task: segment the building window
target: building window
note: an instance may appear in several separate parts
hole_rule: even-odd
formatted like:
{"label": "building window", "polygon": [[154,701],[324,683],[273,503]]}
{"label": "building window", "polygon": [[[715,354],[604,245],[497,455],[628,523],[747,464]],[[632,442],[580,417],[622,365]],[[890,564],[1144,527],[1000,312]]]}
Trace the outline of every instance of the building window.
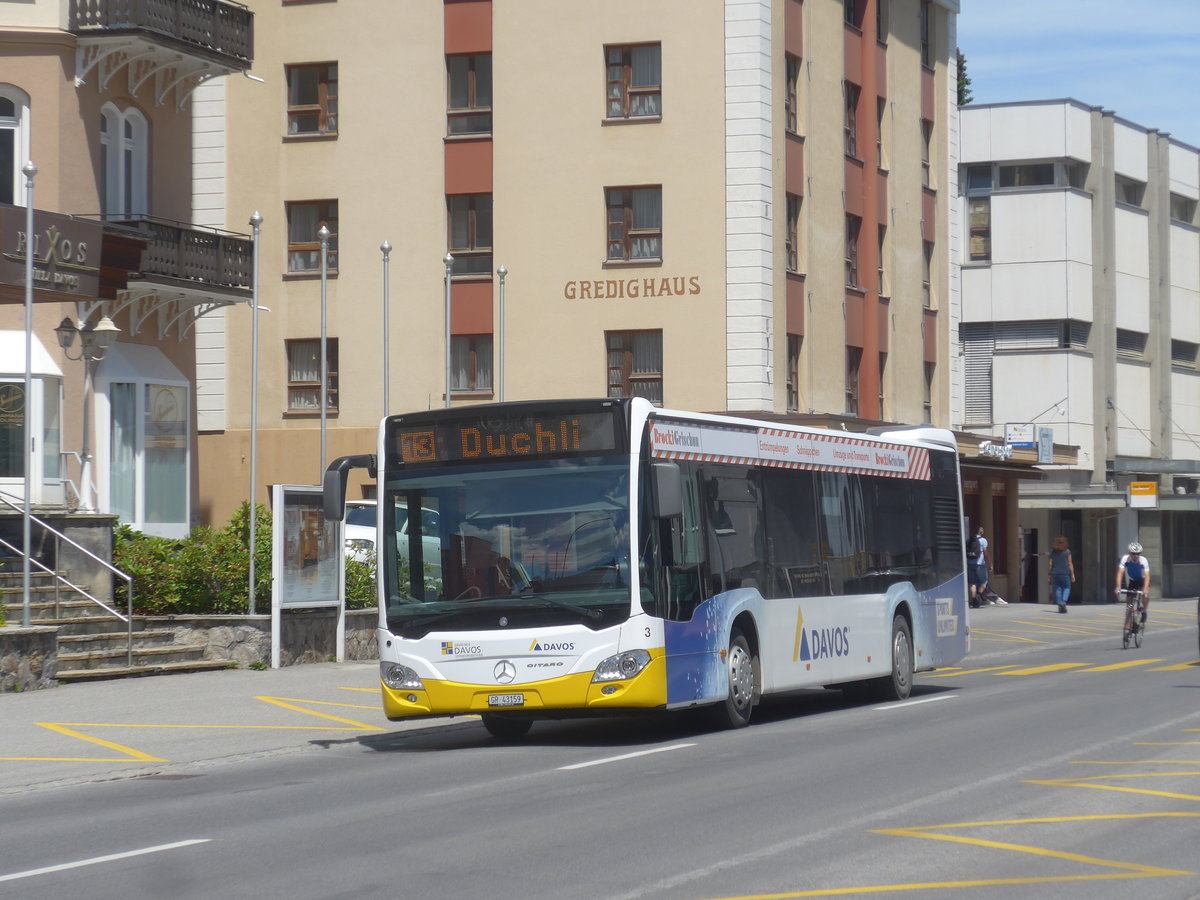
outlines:
{"label": "building window", "polygon": [[843,0],[843,16],[845,24],[852,26],[856,28],[861,28],[861,24],[862,4],[857,0]]}
{"label": "building window", "polygon": [[884,297],[889,295],[886,286],[885,278],[886,274],[885,267],[885,252],[887,229],[885,225],[879,224],[877,234],[877,289],[879,296]]}
{"label": "building window", "polygon": [[292,273],[306,273],[319,272],[321,267],[321,247],[319,233],[321,226],[326,227],[330,233],[327,244],[326,268],[328,272],[337,272],[337,258],[338,204],[336,200],[293,202],[287,204],[288,230],[288,271]]}
{"label": "building window", "polygon": [[878,42],[886,44],[890,25],[889,19],[890,17],[889,0],[877,0],[876,5],[876,37]]}
{"label": "building window", "polygon": [[492,131],[492,54],[469,54],[446,56],[448,95],[448,131],[449,135],[486,134]]}
{"label": "building window", "polygon": [[923,245],[923,272],[922,279],[923,301],[924,308],[929,309],[933,308],[932,283],[933,258],[935,246],[933,242],[925,241]]}
{"label": "building window", "polygon": [[1055,187],[1055,164],[1051,162],[1043,163],[1004,165],[998,166],[998,188]]}
{"label": "building window", "polygon": [[785,246],[787,271],[793,273],[799,273],[799,226],[802,197],[795,194],[787,194],[786,201],[786,212],[787,216]]}
{"label": "building window", "polygon": [[1192,224],[1197,206],[1197,201],[1171,192],[1169,202],[1170,218],[1177,222],[1188,225]]}
{"label": "building window", "polygon": [[880,351],[879,356],[878,389],[878,418],[886,420],[887,416],[885,410],[885,376],[888,357],[888,354]]}
{"label": "building window", "polygon": [[798,88],[802,62],[798,56],[788,53],[785,57],[786,73],[785,96],[785,126],[788,133],[798,134]]}
{"label": "building window", "polygon": [[1200,346],[1195,343],[1176,339],[1171,340],[1171,358],[1174,365],[1191,367],[1196,365]]}
{"label": "building window", "polygon": [[492,392],[493,335],[456,335],[451,338],[451,392]]}
{"label": "building window", "polygon": [[607,84],[607,119],[619,119],[661,117],[661,43],[642,45],[614,45],[605,47]]}
{"label": "building window", "polygon": [[993,182],[992,178],[993,170],[992,165],[976,165],[967,167],[966,178],[966,188],[967,192],[980,191],[991,191]]}
{"label": "building window", "polygon": [[990,238],[990,197],[973,197],[968,200],[969,214],[969,257],[972,262],[991,261]]}
{"label": "building window", "polygon": [[921,63],[927,68],[932,68],[933,64],[931,41],[931,16],[932,12],[930,0],[920,0],[919,13],[919,25],[921,49]]}
{"label": "building window", "polygon": [[924,420],[927,424],[932,422],[932,410],[933,406],[932,402],[936,363],[926,361],[924,364],[924,395],[923,404]]}
{"label": "building window", "polygon": [[846,404],[845,412],[850,415],[858,416],[860,396],[860,371],[862,356],[862,348],[847,346],[846,352],[845,400]]}
{"label": "building window", "polygon": [[856,289],[860,287],[858,266],[859,262],[858,244],[861,227],[861,218],[848,214],[846,218],[845,241],[845,282],[847,287]]}
{"label": "building window", "polygon": [[787,338],[786,380],[786,392],[787,412],[794,413],[799,411],[799,360],[802,341],[802,336],[788,333]]}
{"label": "building window", "polygon": [[858,159],[857,132],[857,107],[860,94],[860,87],[849,82],[844,82],[844,155]]}
{"label": "building window", "polygon": [[0,202],[21,206],[25,205],[25,179],[21,170],[25,161],[29,159],[28,128],[29,101],[27,96],[14,88],[0,85]]}
{"label": "building window", "polygon": [[1148,334],[1117,328],[1116,333],[1116,352],[1119,357],[1140,359],[1144,357]]}
{"label": "building window", "polygon": [[[320,411],[320,386],[321,380],[320,339],[286,340],[286,348],[288,364],[288,412],[310,413]],[[326,338],[327,368],[327,381],[326,412],[338,410],[338,338]]]}
{"label": "building window", "polygon": [[103,175],[101,186],[101,210],[108,218],[122,218],[148,214],[148,150],[149,134],[147,121],[140,111],[133,109],[121,111],[109,102],[101,110],[101,168]]}
{"label": "building window", "polygon": [[887,170],[887,165],[885,154],[884,129],[886,118],[887,101],[885,97],[877,97],[876,163],[878,168],[882,170]]}
{"label": "building window", "polygon": [[450,254],[454,257],[453,274],[457,276],[478,275],[490,275],[492,267],[492,252],[493,230],[492,215],[493,199],[491,194],[447,195],[448,223],[448,246]]}
{"label": "building window", "polygon": [[1116,198],[1117,202],[1133,206],[1142,207],[1146,186],[1144,182],[1118,175],[1115,178]]}
{"label": "building window", "polygon": [[335,62],[286,66],[288,97],[288,134],[297,136],[337,134],[338,128],[338,67]]}
{"label": "building window", "polygon": [[920,123],[922,139],[921,145],[922,161],[922,185],[928,188],[932,187],[931,168],[931,150],[933,135],[933,122],[923,118]]}
{"label": "building window", "polygon": [[662,260],[662,190],[660,186],[652,187],[606,188],[607,218],[606,222],[607,244],[607,262],[616,262]]}
{"label": "building window", "polygon": [[607,356],[607,374],[608,396],[612,398],[629,397],[642,397],[657,405],[661,405],[663,401],[663,363],[662,331],[614,331],[605,333]]}

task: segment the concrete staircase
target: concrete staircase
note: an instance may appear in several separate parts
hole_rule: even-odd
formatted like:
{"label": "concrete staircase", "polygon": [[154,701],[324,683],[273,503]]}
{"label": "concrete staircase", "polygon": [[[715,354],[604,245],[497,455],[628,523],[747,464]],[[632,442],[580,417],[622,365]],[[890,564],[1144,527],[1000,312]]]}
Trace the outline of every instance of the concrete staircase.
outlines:
{"label": "concrete staircase", "polygon": [[[56,592],[54,576],[34,570],[31,574],[30,605],[30,625],[57,626],[58,666],[56,677],[59,682],[73,682],[229,668],[229,661],[204,659],[205,645],[177,644],[173,630],[152,627],[143,617],[133,617],[132,660],[129,648],[129,627],[127,623],[109,614],[101,607],[60,584]],[[21,623],[23,615],[23,577],[18,560],[15,573],[10,560],[7,565],[0,565],[0,595],[8,624]]]}

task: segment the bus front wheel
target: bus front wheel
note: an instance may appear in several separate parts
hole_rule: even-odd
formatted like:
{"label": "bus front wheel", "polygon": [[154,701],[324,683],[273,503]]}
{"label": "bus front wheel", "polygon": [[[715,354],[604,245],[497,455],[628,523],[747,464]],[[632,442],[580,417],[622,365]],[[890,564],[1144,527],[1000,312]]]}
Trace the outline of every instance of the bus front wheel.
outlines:
{"label": "bus front wheel", "polygon": [[907,700],[911,693],[914,669],[914,659],[911,633],[907,620],[898,614],[893,620],[892,637],[892,671],[890,675],[876,680],[874,685],[878,697],[885,700]]}
{"label": "bus front wheel", "polygon": [[712,709],[714,725],[721,728],[739,728],[748,725],[754,702],[757,662],[743,633],[735,628],[731,633],[726,661],[729,686],[726,699]]}
{"label": "bus front wheel", "polygon": [[507,716],[500,714],[484,713],[481,717],[485,729],[494,737],[500,740],[516,740],[526,735],[532,727],[532,719]]}

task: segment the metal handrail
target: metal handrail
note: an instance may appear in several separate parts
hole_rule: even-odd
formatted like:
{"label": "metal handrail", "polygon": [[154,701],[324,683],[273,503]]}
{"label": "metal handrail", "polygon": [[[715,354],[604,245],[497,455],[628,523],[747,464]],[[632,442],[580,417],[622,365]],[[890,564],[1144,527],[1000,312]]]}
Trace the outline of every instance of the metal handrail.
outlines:
{"label": "metal handrail", "polygon": [[[133,578],[95,554],[35,515],[30,514],[30,520],[55,535],[57,539],[64,541],[126,582],[127,600],[127,616],[123,616],[84,590],[70,583],[65,582],[71,587],[122,620],[127,623],[127,665],[132,668],[133,620]],[[0,490],[0,501],[12,509],[22,513],[23,509],[9,499],[12,495]],[[35,559],[26,547],[23,552],[3,542],[13,550],[45,570],[43,565]]]}
{"label": "metal handrail", "polygon": [[[53,576],[59,582],[101,607],[110,614],[124,622],[128,621],[128,617],[120,613],[86,590],[63,577],[58,573],[52,570],[34,557],[30,557],[30,563],[45,573]],[[0,537],[0,545],[18,555],[22,555],[19,548]]]}

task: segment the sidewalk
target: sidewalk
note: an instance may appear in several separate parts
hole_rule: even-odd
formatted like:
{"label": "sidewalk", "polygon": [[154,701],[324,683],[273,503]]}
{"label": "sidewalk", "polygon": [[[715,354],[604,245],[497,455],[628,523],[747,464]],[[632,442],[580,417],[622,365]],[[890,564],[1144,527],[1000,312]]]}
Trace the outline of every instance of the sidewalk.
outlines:
{"label": "sidewalk", "polygon": [[90,781],[182,773],[218,759],[320,750],[320,742],[355,740],[361,735],[460,723],[469,719],[441,719],[392,724],[381,713],[377,662],[307,664],[266,671],[241,669],[74,684],[42,690],[0,695],[0,795],[33,788]]}

